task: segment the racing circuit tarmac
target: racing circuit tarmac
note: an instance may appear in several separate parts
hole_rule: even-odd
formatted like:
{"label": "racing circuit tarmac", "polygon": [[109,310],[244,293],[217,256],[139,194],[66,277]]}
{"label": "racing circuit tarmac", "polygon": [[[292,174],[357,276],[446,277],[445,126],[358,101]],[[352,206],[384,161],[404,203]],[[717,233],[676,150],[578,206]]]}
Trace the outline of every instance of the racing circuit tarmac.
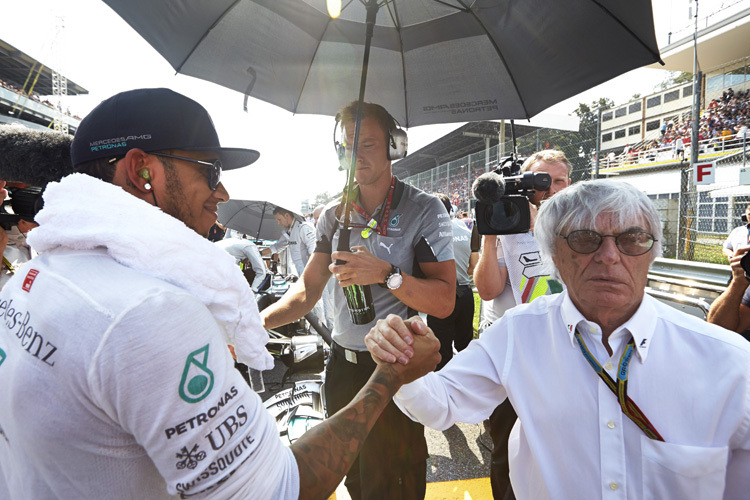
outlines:
{"label": "racing circuit tarmac", "polygon": [[[430,500],[492,500],[489,476],[489,470],[491,441],[482,424],[458,424],[443,432],[425,428],[425,434],[428,446],[429,456],[427,463],[427,487],[425,499]],[[275,368],[271,371],[264,372],[266,391],[260,394],[263,401],[282,390],[281,383],[286,368],[279,360],[275,360]],[[351,500],[343,482],[329,500]],[[289,380],[296,381],[318,377],[307,375],[292,375]],[[286,383],[282,389],[290,388],[290,384]]]}

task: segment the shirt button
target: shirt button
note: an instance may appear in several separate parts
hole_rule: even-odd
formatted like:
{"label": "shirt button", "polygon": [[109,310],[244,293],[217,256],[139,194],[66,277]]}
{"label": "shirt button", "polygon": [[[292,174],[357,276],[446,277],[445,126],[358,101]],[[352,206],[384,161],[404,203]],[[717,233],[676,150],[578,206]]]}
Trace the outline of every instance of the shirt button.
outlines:
{"label": "shirt button", "polygon": [[613,481],[613,482],[608,483],[611,490],[616,491],[619,487],[617,483]]}
{"label": "shirt button", "polygon": [[594,333],[596,332],[596,328],[592,327],[589,327],[589,331],[590,333]]}
{"label": "shirt button", "polygon": [[609,421],[607,424],[607,426],[609,429],[613,429],[617,426],[616,425],[613,421]]}
{"label": "shirt button", "polygon": [[609,362],[607,362],[604,366],[605,369],[607,370],[611,370],[612,368],[612,364]]}

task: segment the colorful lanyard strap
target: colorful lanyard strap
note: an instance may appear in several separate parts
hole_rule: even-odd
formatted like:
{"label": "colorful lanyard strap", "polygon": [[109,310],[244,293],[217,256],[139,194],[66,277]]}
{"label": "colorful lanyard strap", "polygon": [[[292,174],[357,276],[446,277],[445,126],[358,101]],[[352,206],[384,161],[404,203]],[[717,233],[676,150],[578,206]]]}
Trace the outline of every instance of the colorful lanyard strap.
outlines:
{"label": "colorful lanyard strap", "polygon": [[629,341],[619,363],[616,383],[611,377],[602,367],[587,347],[578,331],[576,331],[575,337],[585,358],[595,371],[615,395],[618,399],[622,412],[636,424],[649,438],[660,441],[665,441],[660,434],[638,406],[627,395],[628,370],[630,361],[634,353],[635,348],[633,338]]}
{"label": "colorful lanyard strap", "polygon": [[392,178],[388,193],[385,200],[385,204],[383,210],[383,214],[379,225],[374,216],[368,215],[356,202],[352,202],[352,205],[357,212],[367,221],[366,228],[362,230],[361,234],[363,238],[367,239],[373,230],[382,236],[387,236],[387,228],[389,215],[396,182],[396,177],[392,175]]}

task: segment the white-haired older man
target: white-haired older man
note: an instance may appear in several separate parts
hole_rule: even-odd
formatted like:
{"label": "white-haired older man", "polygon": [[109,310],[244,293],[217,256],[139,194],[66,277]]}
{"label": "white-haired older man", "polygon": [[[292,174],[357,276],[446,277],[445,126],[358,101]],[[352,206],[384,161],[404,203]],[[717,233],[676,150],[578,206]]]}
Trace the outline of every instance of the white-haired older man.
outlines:
{"label": "white-haired older man", "polygon": [[[543,253],[551,257],[568,290],[513,309],[443,368],[403,387],[394,398],[404,413],[428,426],[443,430],[457,421],[480,422],[507,396],[520,416],[510,440],[511,480],[518,499],[746,499],[750,488],[750,345],[742,337],[682,313],[644,294],[649,265],[660,252],[661,229],[657,212],[646,196],[625,182],[588,181],[566,189],[541,206],[535,232]],[[387,359],[404,346],[400,338],[410,330],[423,334],[428,329],[416,318],[403,323],[396,318],[387,318],[368,334],[367,345],[377,358]]]}

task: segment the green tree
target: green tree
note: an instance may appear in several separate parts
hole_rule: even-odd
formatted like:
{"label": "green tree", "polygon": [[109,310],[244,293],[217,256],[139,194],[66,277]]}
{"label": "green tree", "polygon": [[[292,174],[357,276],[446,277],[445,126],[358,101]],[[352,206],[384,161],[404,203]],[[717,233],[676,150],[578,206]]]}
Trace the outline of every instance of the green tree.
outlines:
{"label": "green tree", "polygon": [[313,209],[319,205],[325,205],[339,196],[339,193],[334,193],[332,194],[328,192],[317,194],[312,205],[310,209]]}
{"label": "green tree", "polygon": [[600,108],[604,111],[614,107],[614,102],[611,98],[602,97],[588,104],[580,103],[572,113],[580,118],[578,131],[572,132],[563,132],[559,134],[559,138],[555,143],[559,149],[565,153],[573,166],[571,177],[573,182],[590,178],[592,165],[595,160],[597,137],[598,112]]}
{"label": "green tree", "polygon": [[688,72],[680,72],[670,71],[664,81],[661,82],[658,86],[658,90],[665,90],[672,87],[676,85],[692,82],[693,78],[693,74]]}

